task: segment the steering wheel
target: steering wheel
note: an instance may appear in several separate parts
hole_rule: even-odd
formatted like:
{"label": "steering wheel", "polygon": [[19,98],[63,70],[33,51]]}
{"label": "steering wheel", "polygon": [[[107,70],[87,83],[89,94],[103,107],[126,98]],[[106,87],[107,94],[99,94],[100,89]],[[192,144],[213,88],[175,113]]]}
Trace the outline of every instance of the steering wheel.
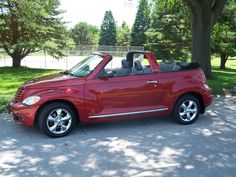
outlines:
{"label": "steering wheel", "polygon": [[86,65],[83,70],[86,71],[90,71],[90,69],[89,65]]}

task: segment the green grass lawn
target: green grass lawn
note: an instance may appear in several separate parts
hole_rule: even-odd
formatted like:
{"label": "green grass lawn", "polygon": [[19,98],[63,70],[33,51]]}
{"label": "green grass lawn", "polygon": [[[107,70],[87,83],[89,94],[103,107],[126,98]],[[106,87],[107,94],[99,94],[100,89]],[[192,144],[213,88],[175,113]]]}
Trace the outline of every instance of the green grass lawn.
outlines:
{"label": "green grass lawn", "polygon": [[25,81],[30,80],[33,78],[58,72],[60,71],[58,70],[50,70],[38,69],[34,69],[23,67],[17,68],[17,69],[9,67],[0,67],[0,112],[6,112],[6,107],[9,102],[14,96],[15,93],[19,86],[25,82]]}
{"label": "green grass lawn", "polygon": [[221,59],[214,57],[211,62],[212,64],[212,78],[210,79],[208,79],[208,84],[212,89],[212,91],[214,95],[221,94],[226,94],[230,92],[230,90],[235,89],[236,91],[236,58],[232,58],[227,61],[226,65],[226,69],[222,70],[223,69],[219,69],[220,61],[220,60]]}
{"label": "green grass lawn", "polygon": [[[35,69],[27,68],[23,67],[15,69],[16,68],[6,67],[0,67],[0,112],[6,112],[6,107],[10,100],[13,98],[16,91],[19,86],[26,81],[36,77],[54,73],[61,71],[59,70],[53,70]],[[220,60],[219,58],[214,57],[212,61],[212,71],[213,77],[207,81],[209,85],[212,89],[213,94],[225,94],[229,92],[232,88],[236,88],[236,58],[231,59],[227,61],[226,65],[227,69],[222,70],[218,69]]]}

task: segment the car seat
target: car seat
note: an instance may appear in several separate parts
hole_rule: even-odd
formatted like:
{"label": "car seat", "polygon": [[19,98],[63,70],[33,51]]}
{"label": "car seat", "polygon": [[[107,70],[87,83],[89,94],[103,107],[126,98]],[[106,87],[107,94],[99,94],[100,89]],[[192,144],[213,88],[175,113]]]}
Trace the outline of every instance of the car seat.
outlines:
{"label": "car seat", "polygon": [[122,63],[122,68],[119,70],[118,71],[117,76],[122,76],[129,75],[131,72],[132,71],[130,66],[129,65],[129,64],[126,59],[124,59],[120,62]]}

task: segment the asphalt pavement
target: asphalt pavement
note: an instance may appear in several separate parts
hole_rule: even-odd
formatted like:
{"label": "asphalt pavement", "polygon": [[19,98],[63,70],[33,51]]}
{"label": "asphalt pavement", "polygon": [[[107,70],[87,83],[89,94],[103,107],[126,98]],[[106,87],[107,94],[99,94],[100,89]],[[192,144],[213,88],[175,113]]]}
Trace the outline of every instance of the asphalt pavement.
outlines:
{"label": "asphalt pavement", "polygon": [[10,115],[6,114],[0,114],[0,176],[16,177],[41,176],[57,176],[70,177],[79,176],[83,177],[118,176],[131,176],[142,177],[146,176],[201,177],[236,177],[236,97],[227,98],[221,97],[215,99],[212,106],[208,110],[205,115],[201,115],[197,121],[191,125],[180,125],[175,123],[168,118],[152,118],[133,120],[110,122],[88,125],[78,125],[71,134],[65,137],[56,139],[50,138],[41,133],[38,129],[20,126],[14,123]]}

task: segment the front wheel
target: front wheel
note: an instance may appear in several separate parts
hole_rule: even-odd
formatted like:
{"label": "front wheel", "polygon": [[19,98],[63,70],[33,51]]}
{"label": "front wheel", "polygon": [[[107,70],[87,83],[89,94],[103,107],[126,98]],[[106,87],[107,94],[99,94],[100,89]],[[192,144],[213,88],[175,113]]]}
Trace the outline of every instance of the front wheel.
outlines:
{"label": "front wheel", "polygon": [[174,108],[173,115],[176,121],[182,124],[190,124],[192,123],[198,118],[200,110],[200,106],[199,102],[197,98],[191,95],[186,95],[182,97],[177,101],[177,102]]}
{"label": "front wheel", "polygon": [[39,117],[39,124],[40,128],[44,133],[50,137],[62,137],[67,135],[72,129],[75,124],[76,120],[75,114],[69,105],[62,103],[57,102],[46,106],[46,107],[42,108],[44,109],[40,112]]}

